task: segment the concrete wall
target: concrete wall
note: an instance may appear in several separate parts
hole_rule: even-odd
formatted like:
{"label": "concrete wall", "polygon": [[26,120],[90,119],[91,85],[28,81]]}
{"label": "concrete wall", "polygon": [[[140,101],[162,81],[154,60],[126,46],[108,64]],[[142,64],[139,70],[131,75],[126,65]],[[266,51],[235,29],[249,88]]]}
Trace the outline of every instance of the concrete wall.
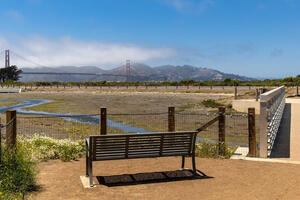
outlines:
{"label": "concrete wall", "polygon": [[248,112],[248,108],[253,107],[251,108],[255,108],[255,113],[258,114],[260,113],[260,103],[259,101],[255,101],[255,99],[243,99],[239,100],[233,100],[232,105],[233,109],[237,110],[235,111],[243,112],[247,113]]}
{"label": "concrete wall", "polygon": [[21,93],[22,89],[18,88],[0,88],[0,93]]}

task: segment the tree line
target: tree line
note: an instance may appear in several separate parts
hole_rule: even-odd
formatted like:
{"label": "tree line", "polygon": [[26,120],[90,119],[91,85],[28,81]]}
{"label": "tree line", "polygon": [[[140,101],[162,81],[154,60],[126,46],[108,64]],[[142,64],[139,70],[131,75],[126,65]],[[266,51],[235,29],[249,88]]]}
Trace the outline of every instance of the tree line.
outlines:
{"label": "tree line", "polygon": [[282,85],[289,86],[300,86],[300,75],[293,77],[288,77],[281,79],[272,79],[258,80],[244,81],[236,80],[228,78],[223,80],[217,81],[198,81],[192,80],[170,81],[134,81],[129,82],[123,81],[98,81],[76,82],[60,82],[56,81],[48,82],[50,81],[36,82],[19,82],[20,76],[22,72],[17,66],[13,65],[12,66],[0,69],[0,84],[5,85],[15,85],[19,86],[23,85],[46,86],[278,86]]}

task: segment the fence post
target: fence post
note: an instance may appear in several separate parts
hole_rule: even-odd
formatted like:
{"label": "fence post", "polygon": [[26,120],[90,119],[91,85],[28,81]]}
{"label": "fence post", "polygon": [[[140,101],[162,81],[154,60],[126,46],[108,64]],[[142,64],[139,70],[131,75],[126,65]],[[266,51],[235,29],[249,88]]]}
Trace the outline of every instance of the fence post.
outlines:
{"label": "fence post", "polygon": [[299,86],[297,84],[296,89],[296,96],[299,96]]}
{"label": "fence post", "polygon": [[[6,135],[7,139],[6,140],[6,144],[8,149],[13,149],[16,145],[16,132],[17,128],[16,121],[16,110],[7,110],[6,113],[6,122],[7,124],[13,120],[12,124],[7,127],[6,128]],[[10,127],[12,128],[9,128]]]}
{"label": "fence post", "polygon": [[219,155],[224,155],[225,153],[225,107],[219,107],[219,144],[218,142],[219,148]]}
{"label": "fence post", "polygon": [[256,101],[258,101],[259,97],[259,90],[260,89],[256,88]]}
{"label": "fence post", "polygon": [[175,130],[175,107],[169,107],[168,110],[168,131],[170,132],[174,132]]}
{"label": "fence post", "polygon": [[251,157],[256,157],[256,135],[255,118],[255,108],[248,108],[248,122],[249,140],[249,151],[248,156]]}
{"label": "fence post", "polygon": [[101,108],[100,121],[100,134],[102,135],[106,135],[107,133],[107,112],[106,108]]}
{"label": "fence post", "polygon": [[237,86],[235,86],[234,93],[234,99],[237,100],[238,94],[237,90]]}
{"label": "fence post", "polygon": [[2,133],[1,132],[2,128],[1,121],[1,117],[0,119],[0,164],[2,164]]}

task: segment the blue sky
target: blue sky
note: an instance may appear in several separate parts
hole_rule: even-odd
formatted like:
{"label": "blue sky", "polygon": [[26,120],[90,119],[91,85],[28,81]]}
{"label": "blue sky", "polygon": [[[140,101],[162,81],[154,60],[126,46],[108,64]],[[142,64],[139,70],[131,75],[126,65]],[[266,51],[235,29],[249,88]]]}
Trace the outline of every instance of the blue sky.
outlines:
{"label": "blue sky", "polygon": [[[109,68],[117,66],[129,59],[135,62],[142,62],[153,66],[167,64],[181,65],[186,64],[217,69],[226,72],[256,77],[280,77],[300,74],[299,66],[300,62],[300,28],[299,24],[300,16],[300,0],[294,0],[22,0],[0,0],[0,52],[7,48],[27,59],[48,66],[71,65],[94,65],[104,68]],[[12,62],[21,66],[35,66],[30,63],[22,60],[12,54]],[[1,55],[0,62],[4,62]]]}

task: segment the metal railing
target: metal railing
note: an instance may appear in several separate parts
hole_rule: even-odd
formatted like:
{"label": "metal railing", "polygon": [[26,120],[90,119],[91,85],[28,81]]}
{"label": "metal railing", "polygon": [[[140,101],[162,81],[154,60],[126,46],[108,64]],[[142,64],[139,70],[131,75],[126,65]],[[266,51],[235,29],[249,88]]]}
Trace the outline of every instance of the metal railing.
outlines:
{"label": "metal railing", "polygon": [[265,93],[260,96],[260,157],[264,157],[265,158],[270,156],[277,133],[278,132],[285,105],[285,88],[286,87],[282,86],[275,89]]}

